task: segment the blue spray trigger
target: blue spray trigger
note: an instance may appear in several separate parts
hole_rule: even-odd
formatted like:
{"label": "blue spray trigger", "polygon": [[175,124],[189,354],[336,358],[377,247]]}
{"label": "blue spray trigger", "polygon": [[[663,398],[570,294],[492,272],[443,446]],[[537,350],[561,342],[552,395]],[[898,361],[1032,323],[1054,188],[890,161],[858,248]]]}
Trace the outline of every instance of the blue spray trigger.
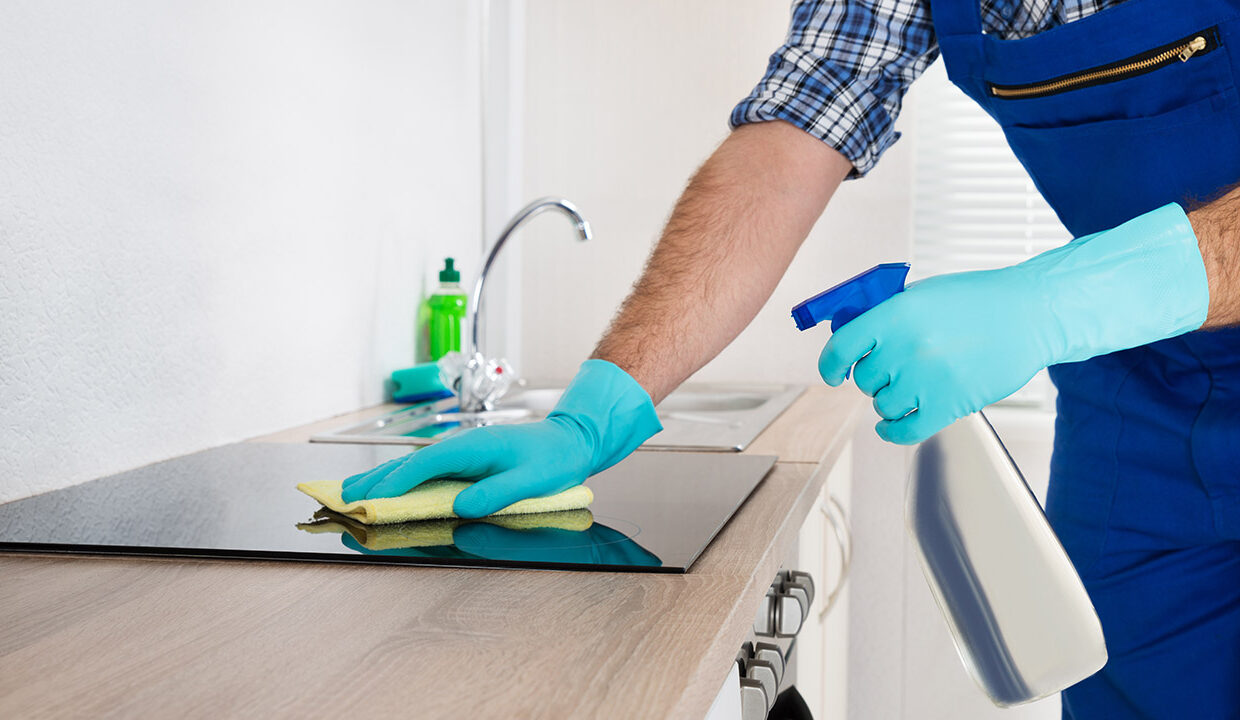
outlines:
{"label": "blue spray trigger", "polygon": [[799,330],[803,331],[829,319],[833,333],[858,316],[904,289],[904,283],[910,268],[909,263],[885,263],[876,266],[802,302],[792,309],[792,316]]}
{"label": "blue spray trigger", "polygon": [[831,330],[833,333],[856,317],[863,313],[865,310],[861,308],[850,306],[840,308],[831,316]]}
{"label": "blue spray trigger", "polygon": [[792,316],[798,329],[804,331],[826,320],[831,320],[832,331],[837,330],[848,322],[902,290],[910,267],[909,263],[885,263],[876,266],[802,302],[792,309]]}

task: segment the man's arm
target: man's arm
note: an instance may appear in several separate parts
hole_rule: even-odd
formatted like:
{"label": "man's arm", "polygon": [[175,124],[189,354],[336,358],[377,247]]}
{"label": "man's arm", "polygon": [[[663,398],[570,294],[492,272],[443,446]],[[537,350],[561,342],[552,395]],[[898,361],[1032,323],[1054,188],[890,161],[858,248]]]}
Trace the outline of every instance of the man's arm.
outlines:
{"label": "man's arm", "polygon": [[657,402],[721,351],[751,322],[773,291],[800,246],[852,164],[836,150],[788,123],[776,121],[739,126],[699,169],[680,198],[642,274],[591,357],[606,360],[626,370]]}
{"label": "man's arm", "polygon": [[547,418],[531,423],[477,427],[343,481],[342,497],[346,502],[402,494],[431,478],[454,477],[475,481],[453,499],[454,513],[467,519],[486,516],[525,498],[550,496],[578,484],[624,458],[662,428],[653,405],[728,344],[748,324],[767,299],[832,194],[853,165],[824,142],[789,124],[772,121],[747,125],[734,131],[698,171],[681,197],[641,277],[590,360],[586,361]]}
{"label": "man's arm", "polygon": [[1188,217],[1197,238],[1206,273],[1210,296],[1206,321],[1202,328],[1218,328],[1240,324],[1240,250],[1237,246],[1240,235],[1240,186],[1220,197],[1189,212]]}

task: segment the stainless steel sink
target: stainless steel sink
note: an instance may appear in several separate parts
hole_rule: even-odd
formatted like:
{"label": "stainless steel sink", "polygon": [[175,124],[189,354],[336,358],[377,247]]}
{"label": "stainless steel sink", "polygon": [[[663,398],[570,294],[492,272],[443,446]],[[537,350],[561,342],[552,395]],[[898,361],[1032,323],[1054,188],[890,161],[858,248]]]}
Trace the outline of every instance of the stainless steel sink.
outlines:
{"label": "stainless steel sink", "polygon": [[[712,451],[742,451],[805,390],[803,385],[686,384],[671,394],[656,409],[665,429],[642,445],[642,449]],[[523,385],[500,400],[493,411],[473,414],[459,412],[455,398],[395,411],[389,414],[312,437],[312,442],[426,445],[476,425],[528,422],[542,418],[553,409],[564,387],[548,384]]]}

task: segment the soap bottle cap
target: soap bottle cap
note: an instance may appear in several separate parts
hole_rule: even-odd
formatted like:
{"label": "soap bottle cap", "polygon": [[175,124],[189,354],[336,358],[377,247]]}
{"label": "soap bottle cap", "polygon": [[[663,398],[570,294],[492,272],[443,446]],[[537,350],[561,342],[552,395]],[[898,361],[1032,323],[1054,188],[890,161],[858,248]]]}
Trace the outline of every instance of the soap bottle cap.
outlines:
{"label": "soap bottle cap", "polygon": [[444,260],[445,265],[444,269],[439,272],[438,276],[441,283],[459,283],[460,279],[460,274],[458,270],[454,268],[454,259],[450,257]]}

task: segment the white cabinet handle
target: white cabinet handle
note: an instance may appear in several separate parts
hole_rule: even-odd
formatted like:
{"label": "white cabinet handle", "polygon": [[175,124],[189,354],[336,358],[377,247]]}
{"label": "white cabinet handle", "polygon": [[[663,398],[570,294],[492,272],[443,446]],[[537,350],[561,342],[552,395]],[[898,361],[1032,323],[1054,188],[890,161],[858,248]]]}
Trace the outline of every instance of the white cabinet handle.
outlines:
{"label": "white cabinet handle", "polygon": [[[840,572],[836,583],[825,596],[818,614],[819,619],[824,618],[834,605],[848,578],[852,557],[852,539],[851,530],[847,514],[838,499],[833,495],[829,495],[827,499],[819,505],[819,510],[830,527],[839,547],[840,563]],[[824,552],[821,573],[822,578],[829,578],[826,560],[828,553]]]}

